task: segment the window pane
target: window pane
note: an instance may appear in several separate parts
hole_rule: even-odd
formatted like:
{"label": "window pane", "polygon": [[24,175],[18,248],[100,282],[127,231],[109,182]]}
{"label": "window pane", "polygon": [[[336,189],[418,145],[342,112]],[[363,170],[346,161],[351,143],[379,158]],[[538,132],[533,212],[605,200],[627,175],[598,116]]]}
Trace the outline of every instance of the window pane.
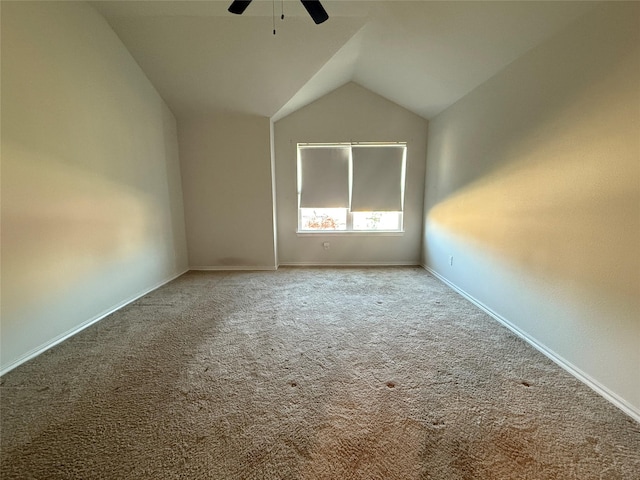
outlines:
{"label": "window pane", "polygon": [[374,230],[395,231],[400,230],[400,212],[353,212],[353,230]]}
{"label": "window pane", "polygon": [[347,222],[347,209],[343,208],[301,208],[300,230],[346,230]]}

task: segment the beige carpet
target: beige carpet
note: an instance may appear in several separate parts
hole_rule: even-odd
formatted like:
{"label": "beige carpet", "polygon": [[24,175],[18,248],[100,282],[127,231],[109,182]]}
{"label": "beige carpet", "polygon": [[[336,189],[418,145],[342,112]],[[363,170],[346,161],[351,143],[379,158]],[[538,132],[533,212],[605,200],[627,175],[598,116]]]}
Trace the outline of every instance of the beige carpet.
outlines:
{"label": "beige carpet", "polygon": [[419,267],[381,269],[281,269],[276,272],[222,273],[188,273],[1,378],[1,479],[10,479],[443,479],[640,479],[640,425],[590,390]]}

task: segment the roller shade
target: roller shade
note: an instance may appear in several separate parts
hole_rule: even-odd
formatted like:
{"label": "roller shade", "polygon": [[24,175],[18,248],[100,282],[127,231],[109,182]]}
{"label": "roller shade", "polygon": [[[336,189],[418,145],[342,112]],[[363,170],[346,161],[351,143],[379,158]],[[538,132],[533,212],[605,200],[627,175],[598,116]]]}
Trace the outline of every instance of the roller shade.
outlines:
{"label": "roller shade", "polygon": [[299,166],[301,170],[300,199],[300,208],[349,208],[349,161],[350,147],[305,147],[299,149]]}
{"label": "roller shade", "polygon": [[372,211],[402,211],[403,203],[402,197],[403,193],[402,182],[404,155],[405,147],[400,145],[386,146],[354,146],[352,148],[353,175],[352,186],[351,211],[355,212]]}

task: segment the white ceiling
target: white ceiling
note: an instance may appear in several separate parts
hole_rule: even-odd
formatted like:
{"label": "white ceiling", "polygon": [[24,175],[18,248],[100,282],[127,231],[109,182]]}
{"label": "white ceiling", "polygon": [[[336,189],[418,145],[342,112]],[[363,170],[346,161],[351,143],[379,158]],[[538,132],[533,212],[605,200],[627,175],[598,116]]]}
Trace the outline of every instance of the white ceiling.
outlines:
{"label": "white ceiling", "polygon": [[[330,19],[321,25],[314,25],[298,0],[254,0],[242,17],[226,12],[231,0],[181,1],[141,1],[104,1],[92,2],[105,17],[173,111],[178,116],[216,112],[240,112],[279,119],[349,81],[354,81],[427,119],[432,117],[478,86],[527,51],[559,31],[569,23],[595,6],[596,2],[567,1],[446,2],[412,1],[322,0]],[[277,35],[271,34],[274,8]],[[283,7],[286,20],[279,19]]]}

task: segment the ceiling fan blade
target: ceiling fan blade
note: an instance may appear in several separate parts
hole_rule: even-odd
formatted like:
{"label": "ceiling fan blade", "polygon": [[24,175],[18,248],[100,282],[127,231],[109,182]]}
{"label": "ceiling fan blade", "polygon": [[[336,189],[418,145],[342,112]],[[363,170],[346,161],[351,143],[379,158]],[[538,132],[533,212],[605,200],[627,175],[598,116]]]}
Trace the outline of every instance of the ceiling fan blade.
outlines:
{"label": "ceiling fan blade", "polygon": [[301,2],[306,9],[313,20],[316,24],[320,24],[327,20],[329,17],[326,11],[321,4],[319,0],[301,0]]}
{"label": "ceiling fan blade", "polygon": [[253,0],[234,0],[228,9],[229,12],[240,15],[244,12],[251,2]]}

